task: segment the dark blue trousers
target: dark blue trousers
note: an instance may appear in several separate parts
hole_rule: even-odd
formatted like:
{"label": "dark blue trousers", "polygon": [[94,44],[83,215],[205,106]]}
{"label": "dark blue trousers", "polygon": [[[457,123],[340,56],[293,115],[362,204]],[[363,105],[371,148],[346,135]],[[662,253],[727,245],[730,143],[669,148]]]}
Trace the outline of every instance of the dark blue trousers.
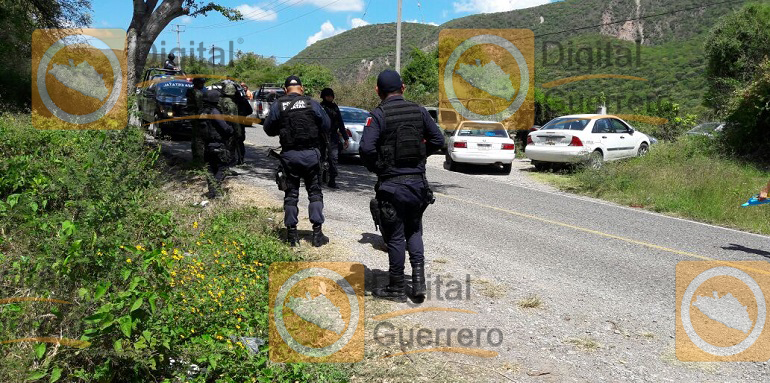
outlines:
{"label": "dark blue trousers", "polygon": [[405,255],[408,250],[411,264],[424,263],[424,248],[422,236],[422,218],[424,210],[427,205],[426,198],[427,186],[424,180],[416,179],[407,180],[390,182],[386,181],[380,184],[377,193],[377,198],[380,202],[381,210],[381,231],[387,248],[389,259],[389,272],[391,276],[403,275],[405,267]]}
{"label": "dark blue trousers", "polygon": [[288,169],[286,169],[288,187],[285,191],[284,204],[284,223],[288,227],[297,225],[299,211],[298,207],[300,180],[304,182],[309,200],[309,217],[312,224],[323,224],[324,220],[323,211],[323,198],[321,182],[321,166],[320,162],[321,156],[319,150],[315,149],[309,150],[291,150],[282,152],[281,154],[285,161]]}

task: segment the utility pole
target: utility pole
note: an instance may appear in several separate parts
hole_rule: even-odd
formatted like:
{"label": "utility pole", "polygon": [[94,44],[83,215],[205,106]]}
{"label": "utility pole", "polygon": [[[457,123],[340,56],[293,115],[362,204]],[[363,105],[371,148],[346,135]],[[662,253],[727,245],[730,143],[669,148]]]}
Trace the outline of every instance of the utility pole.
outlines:
{"label": "utility pole", "polygon": [[212,55],[212,67],[214,67],[215,63],[214,54],[215,50],[215,46],[213,43],[212,45],[211,51]]}
{"label": "utility pole", "polygon": [[180,33],[185,31],[184,26],[185,25],[175,24],[176,29],[173,29],[172,32],[176,32],[177,34],[177,44],[178,54],[180,57],[179,61],[178,66],[181,70],[182,66],[183,56],[184,56],[182,51],[181,48],[180,37]]}
{"label": "utility pole", "polygon": [[396,47],[396,57],[395,70],[400,73],[401,61],[401,30],[402,8],[402,0],[398,0],[397,23]]}

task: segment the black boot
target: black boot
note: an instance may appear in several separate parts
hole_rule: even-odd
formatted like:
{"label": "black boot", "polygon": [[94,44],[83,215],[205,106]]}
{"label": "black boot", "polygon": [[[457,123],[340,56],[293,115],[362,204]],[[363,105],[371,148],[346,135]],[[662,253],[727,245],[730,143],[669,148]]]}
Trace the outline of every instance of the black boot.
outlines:
{"label": "black boot", "polygon": [[315,247],[320,247],[328,243],[329,243],[329,238],[323,234],[322,229],[322,224],[313,224],[312,245]]}
{"label": "black boot", "polygon": [[338,187],[336,183],[335,178],[331,178],[329,182],[328,183],[328,187],[333,189],[337,189]]}
{"label": "black boot", "polygon": [[298,246],[299,242],[298,234],[296,226],[290,226],[292,227],[287,227],[287,242],[291,247],[295,247]]}
{"label": "black boot", "polygon": [[412,264],[412,293],[414,298],[417,303],[421,303],[425,300],[426,294],[426,287],[424,266],[424,262]]}
{"label": "black boot", "polygon": [[405,277],[402,273],[400,276],[390,276],[389,283],[386,287],[382,287],[376,288],[372,291],[372,295],[377,298],[401,303],[405,303],[407,299],[405,292]]}

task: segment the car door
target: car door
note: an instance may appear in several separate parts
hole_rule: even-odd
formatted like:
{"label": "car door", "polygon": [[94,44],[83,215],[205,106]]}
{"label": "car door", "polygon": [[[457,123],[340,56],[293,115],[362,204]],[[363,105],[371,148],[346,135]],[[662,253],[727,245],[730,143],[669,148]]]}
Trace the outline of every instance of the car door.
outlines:
{"label": "car door", "polygon": [[591,132],[594,143],[603,148],[605,161],[616,158],[618,154],[616,149],[620,144],[618,136],[614,132],[611,123],[609,119],[603,118],[605,119],[599,119],[595,121]]}
{"label": "car door", "polygon": [[617,136],[618,144],[616,148],[616,158],[626,158],[636,156],[636,149],[639,143],[638,142],[641,135],[638,134],[634,135],[631,128],[619,119],[612,118],[610,121],[613,131]]}

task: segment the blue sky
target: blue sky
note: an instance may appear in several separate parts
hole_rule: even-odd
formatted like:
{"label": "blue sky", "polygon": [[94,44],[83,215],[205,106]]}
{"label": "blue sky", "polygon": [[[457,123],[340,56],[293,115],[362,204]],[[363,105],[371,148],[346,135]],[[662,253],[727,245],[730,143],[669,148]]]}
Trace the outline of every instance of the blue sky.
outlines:
{"label": "blue sky", "polygon": [[[361,25],[394,22],[397,17],[397,0],[220,0],[220,4],[237,8],[244,14],[245,20],[238,22],[230,22],[220,15],[212,13],[205,17],[181,17],[175,20],[161,34],[155,44],[158,51],[162,49],[168,51],[177,45],[177,34],[171,31],[175,24],[181,24],[185,30],[181,35],[181,46],[188,49],[192,40],[197,49],[202,42],[209,56],[212,43],[227,50],[231,43],[234,49],[269,56],[276,56],[281,63],[314,42]],[[471,14],[497,12],[534,6],[550,2],[549,0],[403,0],[402,19],[406,21],[441,24],[452,19]],[[130,22],[132,13],[132,2],[125,0],[94,0],[93,5],[92,28],[117,28],[126,29]]]}

